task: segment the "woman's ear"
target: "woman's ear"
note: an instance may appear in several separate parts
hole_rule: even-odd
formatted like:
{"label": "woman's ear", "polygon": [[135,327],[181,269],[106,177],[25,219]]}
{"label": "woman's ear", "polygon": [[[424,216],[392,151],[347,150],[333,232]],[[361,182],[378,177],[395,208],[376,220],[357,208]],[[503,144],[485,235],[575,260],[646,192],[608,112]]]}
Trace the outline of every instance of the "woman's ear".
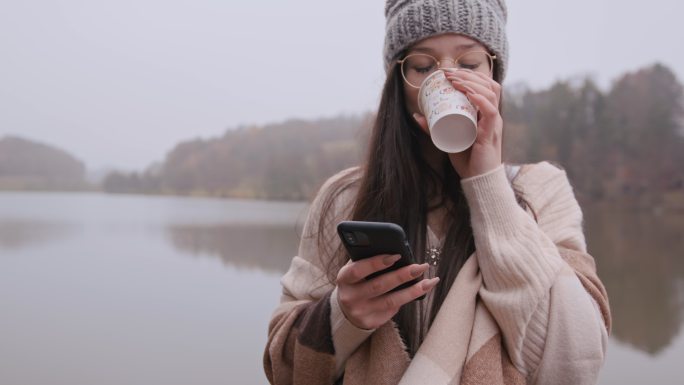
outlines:
{"label": "woman's ear", "polygon": [[430,136],[427,120],[422,114],[416,112],[416,113],[413,114],[414,121],[415,120],[423,131],[429,136]]}

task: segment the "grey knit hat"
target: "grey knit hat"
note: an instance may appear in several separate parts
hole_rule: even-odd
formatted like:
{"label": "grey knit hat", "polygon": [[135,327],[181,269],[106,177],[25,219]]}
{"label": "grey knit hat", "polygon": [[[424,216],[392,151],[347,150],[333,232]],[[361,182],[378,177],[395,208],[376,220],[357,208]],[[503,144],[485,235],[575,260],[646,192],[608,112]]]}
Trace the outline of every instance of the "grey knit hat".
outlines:
{"label": "grey knit hat", "polygon": [[386,71],[401,52],[414,43],[431,36],[449,32],[465,35],[480,42],[497,56],[497,78],[502,82],[506,73],[508,57],[508,45],[505,28],[507,17],[507,10],[504,0],[387,0],[385,6],[386,30],[384,48],[384,59]]}

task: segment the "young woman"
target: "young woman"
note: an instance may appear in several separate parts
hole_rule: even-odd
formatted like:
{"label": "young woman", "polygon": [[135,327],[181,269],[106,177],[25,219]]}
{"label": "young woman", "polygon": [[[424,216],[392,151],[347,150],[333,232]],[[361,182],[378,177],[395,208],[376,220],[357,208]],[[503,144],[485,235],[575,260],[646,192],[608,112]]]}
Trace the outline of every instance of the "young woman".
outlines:
{"label": "young woman", "polygon": [[[272,316],[264,359],[265,372],[271,384],[595,384],[603,362],[611,316],[604,287],[597,276],[593,258],[587,254],[580,209],[564,171],[546,162],[517,166],[502,164],[501,84],[507,65],[508,46],[505,35],[506,8],[502,0],[396,0],[386,2],[385,60],[387,76],[365,163],[341,172],[323,184],[309,211],[298,252],[283,280],[282,301]],[[439,151],[431,141],[425,118],[419,111],[416,98],[422,78],[441,69],[456,89],[464,93],[478,111],[477,138],[471,149],[453,155]],[[367,276],[394,264],[398,256],[382,255],[351,263],[334,230],[340,220],[385,221],[404,227],[418,263],[366,280]],[[390,290],[417,277],[422,280],[400,291]]]}

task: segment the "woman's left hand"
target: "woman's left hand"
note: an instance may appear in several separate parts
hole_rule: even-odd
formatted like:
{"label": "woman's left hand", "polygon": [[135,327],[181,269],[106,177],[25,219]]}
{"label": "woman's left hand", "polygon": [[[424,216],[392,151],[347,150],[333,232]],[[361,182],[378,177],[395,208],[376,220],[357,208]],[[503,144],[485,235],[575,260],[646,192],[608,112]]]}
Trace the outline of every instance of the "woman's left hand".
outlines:
{"label": "woman's left hand", "polygon": [[[477,137],[473,145],[464,152],[448,154],[452,165],[461,178],[466,178],[483,174],[496,168],[502,163],[502,141],[503,121],[498,108],[501,95],[501,85],[484,74],[465,69],[455,69],[445,68],[444,71],[448,80],[452,83],[455,88],[465,94],[473,105],[478,109]],[[423,115],[414,114],[415,119],[424,130],[429,133],[427,121]]]}

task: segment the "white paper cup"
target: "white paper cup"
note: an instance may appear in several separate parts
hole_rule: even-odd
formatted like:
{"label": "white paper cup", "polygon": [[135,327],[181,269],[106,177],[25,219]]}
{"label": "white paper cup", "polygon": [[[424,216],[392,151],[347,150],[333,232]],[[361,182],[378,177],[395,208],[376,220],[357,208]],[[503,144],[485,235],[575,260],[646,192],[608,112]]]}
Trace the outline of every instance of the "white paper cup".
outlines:
{"label": "white paper cup", "polygon": [[446,77],[443,71],[438,70],[424,80],[419,90],[418,103],[422,114],[427,118],[431,139],[437,148],[448,153],[458,153],[466,150],[474,143],[477,135],[477,111],[464,94],[454,88],[450,81]]}

